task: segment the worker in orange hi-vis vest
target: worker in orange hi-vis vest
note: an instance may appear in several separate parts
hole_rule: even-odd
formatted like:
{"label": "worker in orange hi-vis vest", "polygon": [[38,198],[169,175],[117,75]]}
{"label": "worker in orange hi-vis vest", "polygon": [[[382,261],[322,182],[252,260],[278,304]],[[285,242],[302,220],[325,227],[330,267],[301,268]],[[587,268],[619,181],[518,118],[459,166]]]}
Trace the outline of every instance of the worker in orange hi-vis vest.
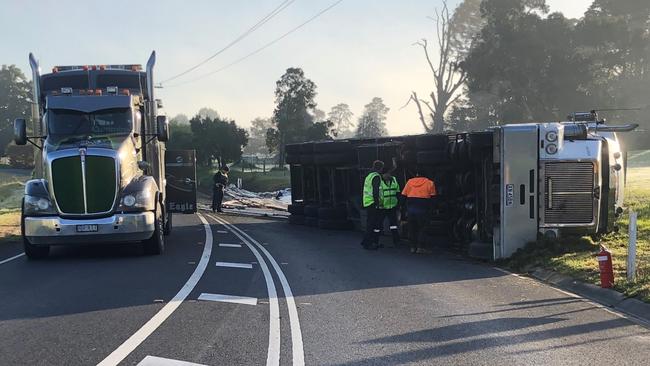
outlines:
{"label": "worker in orange hi-vis vest", "polygon": [[425,177],[420,176],[420,172],[416,172],[416,176],[408,180],[402,192],[402,195],[406,201],[407,207],[407,216],[411,249],[411,253],[430,254],[431,251],[423,238],[422,231],[427,224],[432,203],[432,198],[437,195],[435,183],[431,180]]}

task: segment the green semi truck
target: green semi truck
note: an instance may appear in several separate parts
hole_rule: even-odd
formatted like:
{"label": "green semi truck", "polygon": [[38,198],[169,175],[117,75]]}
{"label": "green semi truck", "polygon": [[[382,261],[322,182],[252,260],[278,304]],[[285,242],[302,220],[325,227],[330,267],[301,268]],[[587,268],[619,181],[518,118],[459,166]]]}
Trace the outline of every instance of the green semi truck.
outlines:
{"label": "green semi truck", "polygon": [[23,119],[14,120],[14,140],[17,145],[32,144],[35,148],[35,163],[34,178],[26,183],[22,207],[21,224],[25,255],[32,259],[47,257],[53,245],[81,245],[122,242],[142,243],[146,254],[161,254],[164,250],[164,235],[171,233],[172,217],[168,209],[165,185],[165,143],[169,137],[169,126],[160,101],[155,98],[153,76],[156,52],[152,52],[144,71],[140,65],[108,65],[58,66],[53,68],[51,73],[41,75],[39,66],[33,55],[29,56],[33,79],[33,106],[31,126]]}

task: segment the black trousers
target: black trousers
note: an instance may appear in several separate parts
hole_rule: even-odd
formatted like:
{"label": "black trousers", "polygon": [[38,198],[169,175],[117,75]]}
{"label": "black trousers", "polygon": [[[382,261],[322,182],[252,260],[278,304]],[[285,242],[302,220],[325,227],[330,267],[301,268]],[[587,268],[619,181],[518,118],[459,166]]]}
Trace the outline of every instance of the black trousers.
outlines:
{"label": "black trousers", "polygon": [[379,240],[382,230],[384,220],[388,217],[390,228],[394,243],[398,244],[400,240],[397,218],[397,208],[389,209],[378,209],[371,206],[366,209],[367,213],[366,230],[361,245],[367,247],[377,246],[379,244]]}
{"label": "black trousers", "polygon": [[427,224],[427,214],[413,214],[409,213],[407,218],[409,230],[410,247],[415,248],[425,248],[426,244],[423,235],[423,230]]}
{"label": "black trousers", "polygon": [[219,189],[215,188],[214,190],[213,188],[212,210],[216,210],[220,211],[222,208],[222,203],[224,195],[224,193],[223,189]]}
{"label": "black trousers", "polygon": [[398,211],[397,207],[390,209],[379,209],[379,215],[377,228],[380,230],[377,234],[377,241],[383,227],[384,220],[387,218],[389,223],[389,226],[394,244],[399,244],[400,240],[398,221]]}

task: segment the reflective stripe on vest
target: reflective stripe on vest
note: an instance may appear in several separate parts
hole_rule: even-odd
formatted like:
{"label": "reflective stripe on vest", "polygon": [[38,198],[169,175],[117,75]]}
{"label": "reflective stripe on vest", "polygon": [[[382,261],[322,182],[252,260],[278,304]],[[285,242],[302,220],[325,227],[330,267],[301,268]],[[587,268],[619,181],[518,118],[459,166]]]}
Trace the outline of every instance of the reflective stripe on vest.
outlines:
{"label": "reflective stripe on vest", "polygon": [[380,185],[380,202],[381,208],[386,209],[391,209],[397,206],[398,203],[397,194],[399,190],[399,185],[396,178],[393,176],[389,186],[382,178]]}
{"label": "reflective stripe on vest", "polygon": [[365,179],[363,191],[363,208],[368,207],[374,204],[373,190],[372,183],[373,179],[380,176],[377,172],[373,172],[369,174],[368,174],[366,178]]}

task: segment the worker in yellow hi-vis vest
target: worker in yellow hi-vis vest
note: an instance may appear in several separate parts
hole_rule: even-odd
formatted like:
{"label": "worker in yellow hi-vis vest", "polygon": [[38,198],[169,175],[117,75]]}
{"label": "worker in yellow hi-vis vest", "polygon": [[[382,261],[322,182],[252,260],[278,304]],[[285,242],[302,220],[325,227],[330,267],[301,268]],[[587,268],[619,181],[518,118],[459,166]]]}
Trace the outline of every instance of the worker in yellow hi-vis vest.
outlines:
{"label": "worker in yellow hi-vis vest", "polygon": [[367,175],[364,181],[362,196],[362,201],[363,207],[366,211],[367,215],[366,226],[366,231],[361,244],[364,249],[373,250],[378,249],[378,241],[381,230],[379,222],[380,218],[379,214],[380,198],[381,173],[384,167],[384,162],[377,160],[373,162],[372,171]]}
{"label": "worker in yellow hi-vis vest", "polygon": [[[380,184],[380,201],[378,223],[378,228],[381,230],[385,219],[387,218],[389,223],[389,227],[392,237],[394,246],[397,247],[400,245],[400,237],[398,225],[398,210],[400,187],[396,178],[389,171],[383,175]],[[384,247],[380,243],[379,248]]]}

